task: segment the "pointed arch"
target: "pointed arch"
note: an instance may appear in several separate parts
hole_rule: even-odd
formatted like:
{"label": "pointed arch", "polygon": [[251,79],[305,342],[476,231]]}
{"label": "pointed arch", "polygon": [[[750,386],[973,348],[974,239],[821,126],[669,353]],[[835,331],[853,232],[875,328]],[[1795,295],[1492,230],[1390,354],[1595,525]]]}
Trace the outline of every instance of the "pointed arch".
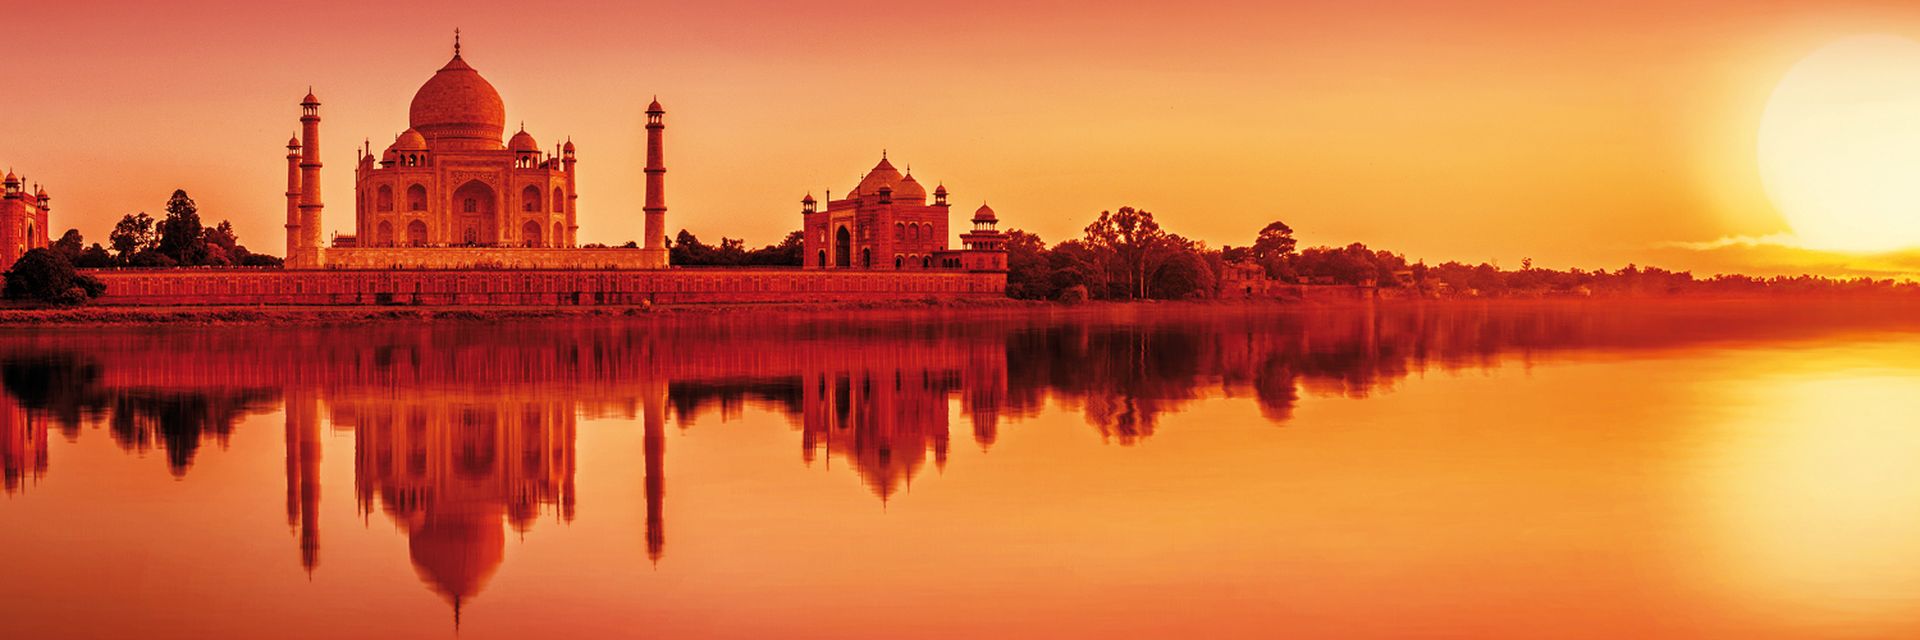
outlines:
{"label": "pointed arch", "polygon": [[535,185],[528,185],[521,191],[522,212],[533,213],[543,212],[542,206],[544,201],[540,188]]}

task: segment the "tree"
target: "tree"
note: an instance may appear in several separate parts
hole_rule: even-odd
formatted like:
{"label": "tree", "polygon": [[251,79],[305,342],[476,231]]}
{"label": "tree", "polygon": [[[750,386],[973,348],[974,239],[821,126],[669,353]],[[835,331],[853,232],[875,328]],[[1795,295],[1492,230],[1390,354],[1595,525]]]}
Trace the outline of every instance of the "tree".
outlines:
{"label": "tree", "polygon": [[14,300],[28,300],[46,303],[68,305],[80,304],[105,293],[105,285],[92,276],[79,274],[63,254],[48,248],[36,248],[26,252],[5,274],[4,297]]}
{"label": "tree", "polygon": [[55,251],[60,253],[71,262],[77,258],[83,250],[84,244],[81,234],[77,229],[69,229],[57,240],[51,246]]}
{"label": "tree", "polygon": [[96,242],[81,252],[72,261],[75,268],[109,268],[115,265],[114,259],[108,251],[101,244]]}
{"label": "tree", "polygon": [[109,237],[109,242],[118,260],[124,263],[129,262],[134,255],[154,248],[159,240],[154,231],[154,220],[144,212],[125,215],[115,226]]}
{"label": "tree", "polygon": [[206,264],[220,266],[240,264],[248,253],[245,248],[239,245],[230,221],[223,221],[216,226],[202,229],[202,243],[207,255]]}
{"label": "tree", "polygon": [[1149,276],[1175,254],[1168,244],[1166,233],[1155,220],[1152,213],[1130,207],[1122,207],[1115,212],[1102,211],[1099,218],[1085,228],[1085,243],[1092,250],[1104,269],[1119,276],[1119,295],[1130,298],[1147,297]]}
{"label": "tree", "polygon": [[1007,231],[1005,244],[1007,255],[1007,296],[1018,299],[1046,299],[1054,297],[1056,289],[1053,282],[1053,266],[1047,254],[1047,247],[1040,237],[1032,233],[1016,229]]}
{"label": "tree", "polygon": [[1287,262],[1294,252],[1297,242],[1293,236],[1293,229],[1283,222],[1276,220],[1262,229],[1248,253],[1255,262],[1265,268],[1269,276],[1277,278],[1291,275]]}
{"label": "tree", "polygon": [[197,211],[197,206],[184,190],[176,190],[166,205],[166,215],[158,225],[158,251],[182,266],[195,266],[207,264],[208,252],[201,221]]}
{"label": "tree", "polygon": [[780,243],[747,252],[745,264],[758,266],[787,266],[794,267],[803,266],[804,236],[803,231],[795,230],[787,235]]}

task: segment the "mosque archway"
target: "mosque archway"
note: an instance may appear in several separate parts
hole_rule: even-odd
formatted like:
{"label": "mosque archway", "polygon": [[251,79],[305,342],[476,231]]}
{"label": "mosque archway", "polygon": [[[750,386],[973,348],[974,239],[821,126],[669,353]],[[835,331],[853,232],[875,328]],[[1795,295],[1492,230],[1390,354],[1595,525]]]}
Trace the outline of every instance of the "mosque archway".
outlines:
{"label": "mosque archway", "polygon": [[389,212],[393,210],[394,202],[394,193],[392,187],[388,185],[380,185],[376,194],[376,210],[380,212]]}
{"label": "mosque archway", "polygon": [[846,227],[840,226],[836,232],[835,236],[834,265],[842,268],[851,267],[851,235]]}
{"label": "mosque archway", "polygon": [[[394,244],[393,228],[391,222],[383,221],[378,224],[376,235],[376,246],[386,247]],[[382,187],[383,190],[390,192],[386,187]]]}
{"label": "mosque archway", "polygon": [[544,246],[542,242],[542,226],[539,222],[533,221],[527,221],[522,227],[521,231],[523,244],[529,247],[540,247]]}
{"label": "mosque archway", "polygon": [[413,184],[407,188],[407,205],[409,211],[425,211],[427,207],[427,192],[424,186],[419,184]]}
{"label": "mosque archway", "polygon": [[409,223],[407,227],[407,240],[409,245],[416,246],[424,246],[428,244],[428,231],[427,226],[422,220],[414,220]]}
{"label": "mosque archway", "polygon": [[467,242],[475,244],[492,244],[500,238],[496,218],[496,193],[492,187],[478,180],[472,180],[457,188],[453,195],[454,213],[453,217],[457,226],[467,230]]}
{"label": "mosque archway", "polygon": [[541,212],[543,200],[541,191],[536,185],[529,185],[522,191],[522,208],[523,212],[534,213]]}

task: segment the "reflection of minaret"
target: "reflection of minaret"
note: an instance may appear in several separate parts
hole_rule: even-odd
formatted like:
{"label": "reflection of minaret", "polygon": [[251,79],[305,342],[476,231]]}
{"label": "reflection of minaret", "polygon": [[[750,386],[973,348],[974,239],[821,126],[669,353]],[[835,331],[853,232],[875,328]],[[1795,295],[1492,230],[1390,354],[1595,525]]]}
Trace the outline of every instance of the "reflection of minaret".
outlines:
{"label": "reflection of minaret", "polygon": [[10,395],[0,394],[0,482],[4,483],[5,492],[10,494],[20,490],[26,480],[35,480],[45,475],[48,467],[48,453],[45,421],[36,417],[16,403]]}
{"label": "reflection of minaret", "polygon": [[644,478],[646,506],[646,540],[648,557],[656,565],[663,554],[664,542],[663,500],[664,496],[664,473],[663,469],[665,412],[666,406],[665,387],[664,383],[655,383],[654,388],[650,388],[643,401]]}
{"label": "reflection of minaret", "polygon": [[304,391],[289,390],[285,406],[285,426],[287,501],[287,514],[289,526],[298,528],[301,564],[310,574],[317,567],[319,550],[317,515],[320,497],[319,468],[321,453],[319,434],[319,411],[317,398]]}

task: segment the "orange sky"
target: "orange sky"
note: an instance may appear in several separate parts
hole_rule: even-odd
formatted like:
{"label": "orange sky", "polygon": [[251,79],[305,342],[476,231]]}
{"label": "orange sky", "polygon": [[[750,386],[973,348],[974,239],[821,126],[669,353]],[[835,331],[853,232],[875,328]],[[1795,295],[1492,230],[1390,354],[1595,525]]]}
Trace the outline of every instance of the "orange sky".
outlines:
{"label": "orange sky", "polygon": [[626,3],[166,3],[30,2],[8,7],[7,88],[0,91],[0,160],[53,192],[56,230],[76,226],[96,242],[124,212],[158,212],[172,188],[187,188],[210,219],[232,218],[246,244],[277,254],[283,249],[284,140],[297,128],[297,102],[310,83],[322,100],[328,229],[350,231],[354,146],[370,137],[377,151],[405,126],[410,96],[449,57],[452,28],[464,30],[467,59],[502,92],[511,126],[521,120],[545,147],[569,135],[581,148],[581,242],[622,242],[639,236],[642,107],[656,92],[668,110],[669,228],[770,244],[796,226],[801,194],[848,190],[884,147],[924,179],[944,182],[967,210],[987,198],[1006,224],[1057,241],[1071,237],[1101,210],[1131,205],[1152,210],[1169,229],[1214,244],[1244,244],[1270,219],[1289,221],[1307,245],[1362,242],[1427,259],[1592,267],[1653,263],[1708,272],[1920,270],[1920,260],[1829,256],[1780,247],[1678,248],[1673,244],[1776,234],[1788,229],[1761,189],[1754,155],[1756,128],[1774,83],[1805,54],[1843,36],[1880,33],[1920,39],[1920,4],[1789,1],[1550,3],[1525,2],[1057,3],[988,0],[964,3]]}

